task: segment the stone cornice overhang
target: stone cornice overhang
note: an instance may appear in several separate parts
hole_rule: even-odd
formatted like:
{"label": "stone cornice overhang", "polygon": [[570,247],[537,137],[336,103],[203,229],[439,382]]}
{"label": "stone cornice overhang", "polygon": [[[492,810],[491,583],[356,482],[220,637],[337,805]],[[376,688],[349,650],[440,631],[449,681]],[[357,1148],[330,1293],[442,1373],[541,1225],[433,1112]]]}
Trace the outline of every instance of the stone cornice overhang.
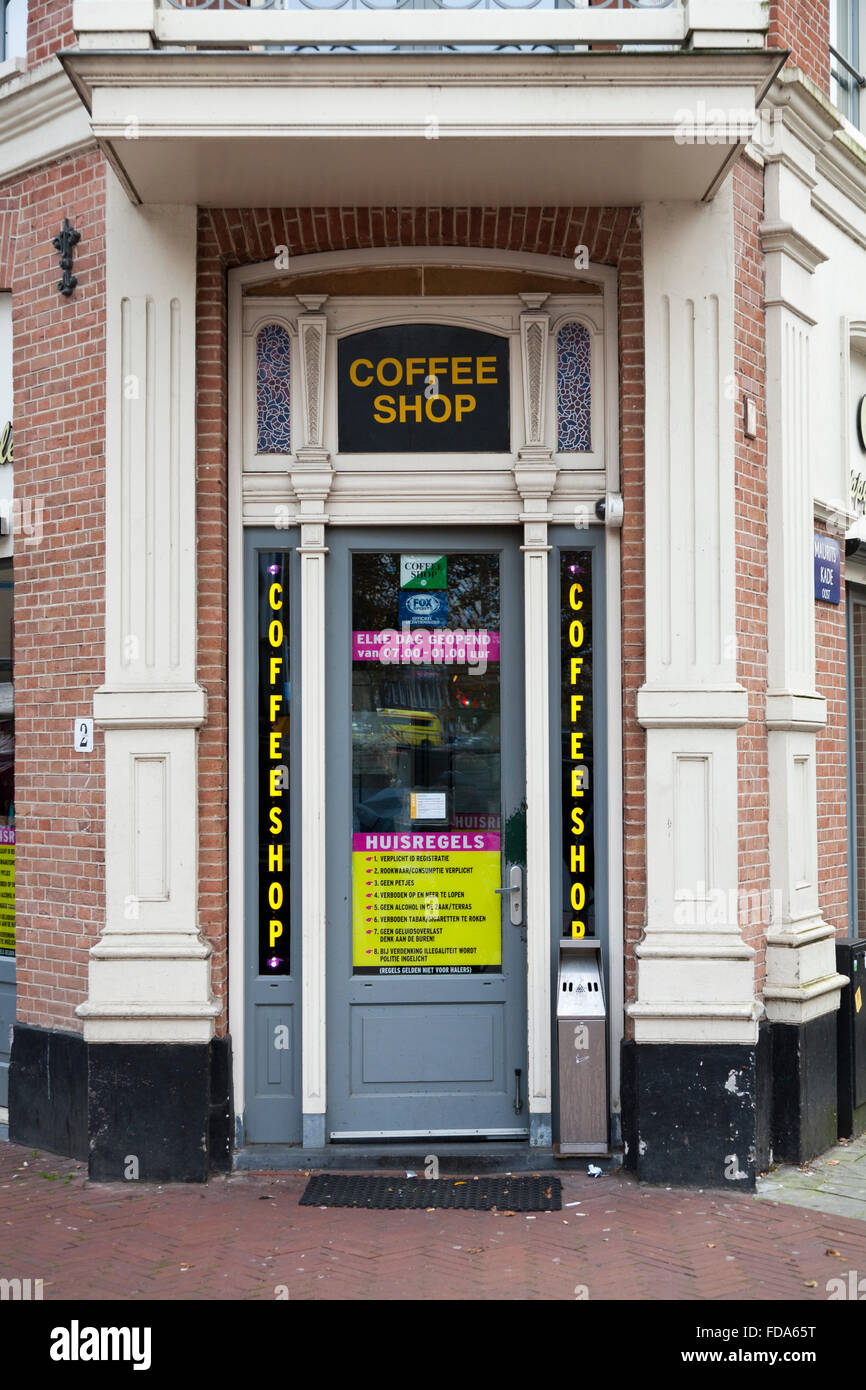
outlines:
{"label": "stone cornice overhang", "polygon": [[0,185],[48,162],[95,147],[95,140],[85,113],[62,68],[53,60],[5,81],[0,88]]}
{"label": "stone cornice overhang", "polygon": [[[605,203],[622,205],[673,198],[695,200],[710,198],[752,133],[748,126],[786,57],[776,50],[748,48],[655,53],[435,54],[282,54],[212,51],[194,52],[73,50],[59,56],[91,117],[91,129],[134,201],[212,205],[323,204],[359,202],[513,204]],[[724,113],[724,127],[700,125],[713,111]]]}
{"label": "stone cornice overhang", "polygon": [[[766,96],[765,110],[793,136],[793,141],[780,140],[772,128],[753,143],[765,162],[781,162],[810,188],[813,206],[856,240],[863,240],[866,235],[866,220],[856,214],[866,212],[866,139],[852,130],[826,95],[797,67],[787,67],[779,73]],[[849,202],[850,224],[838,216],[841,209],[828,207],[817,184],[822,179]]]}

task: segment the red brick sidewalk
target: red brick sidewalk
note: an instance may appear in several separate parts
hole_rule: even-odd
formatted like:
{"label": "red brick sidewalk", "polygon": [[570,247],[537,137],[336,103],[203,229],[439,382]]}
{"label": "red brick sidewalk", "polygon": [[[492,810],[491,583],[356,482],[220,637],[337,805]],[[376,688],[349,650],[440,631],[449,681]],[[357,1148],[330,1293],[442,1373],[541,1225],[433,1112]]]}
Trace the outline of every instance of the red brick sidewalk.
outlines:
{"label": "red brick sidewalk", "polygon": [[866,1224],[735,1193],[641,1187],[629,1178],[563,1174],[563,1211],[532,1217],[474,1212],[390,1212],[308,1208],[297,1205],[307,1180],[303,1174],[241,1174],[215,1179],[206,1187],[88,1184],[83,1165],[4,1143],[0,1145],[0,1278],[43,1278],[45,1300],[211,1299],[274,1300],[280,1285],[291,1300],[364,1299],[573,1300],[580,1285],[591,1300],[757,1300],[827,1301],[827,1281],[855,1269],[866,1275]]}

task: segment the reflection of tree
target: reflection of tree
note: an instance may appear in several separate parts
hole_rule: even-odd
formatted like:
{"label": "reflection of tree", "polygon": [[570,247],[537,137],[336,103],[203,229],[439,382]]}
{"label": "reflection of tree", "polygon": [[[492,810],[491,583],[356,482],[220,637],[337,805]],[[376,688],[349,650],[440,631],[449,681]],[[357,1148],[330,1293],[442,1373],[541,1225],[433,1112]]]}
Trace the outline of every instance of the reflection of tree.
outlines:
{"label": "reflection of tree", "polygon": [[8,822],[9,812],[14,800],[14,720],[2,720],[0,724],[0,819],[4,823]]}
{"label": "reflection of tree", "polygon": [[[420,665],[372,662],[354,663],[352,700],[354,821],[356,828],[369,828],[373,820],[379,828],[409,828],[407,790],[423,788],[447,791],[449,813],[500,814],[500,663],[491,661],[482,675],[469,663],[455,661]],[[448,629],[499,632],[499,556],[495,554],[447,554]],[[357,631],[399,630],[400,552],[354,555],[352,628]],[[412,725],[387,712],[415,712],[419,717]]]}

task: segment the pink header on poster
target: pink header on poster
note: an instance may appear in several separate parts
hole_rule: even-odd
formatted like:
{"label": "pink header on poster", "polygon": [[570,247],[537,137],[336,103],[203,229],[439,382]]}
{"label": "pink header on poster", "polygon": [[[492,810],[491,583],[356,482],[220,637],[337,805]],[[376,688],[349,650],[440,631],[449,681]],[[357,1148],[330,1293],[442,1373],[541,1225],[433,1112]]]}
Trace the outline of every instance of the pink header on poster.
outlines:
{"label": "pink header on poster", "polygon": [[353,631],[353,661],[379,661],[385,664],[453,664],[476,663],[481,660],[498,661],[500,657],[499,633],[480,630],[423,629],[398,631],[385,629],[378,631]]}
{"label": "pink header on poster", "polygon": [[380,853],[389,851],[402,853],[415,851],[430,852],[500,851],[500,834],[451,831],[432,831],[428,832],[382,832],[354,833],[352,837],[352,848],[354,852]]}

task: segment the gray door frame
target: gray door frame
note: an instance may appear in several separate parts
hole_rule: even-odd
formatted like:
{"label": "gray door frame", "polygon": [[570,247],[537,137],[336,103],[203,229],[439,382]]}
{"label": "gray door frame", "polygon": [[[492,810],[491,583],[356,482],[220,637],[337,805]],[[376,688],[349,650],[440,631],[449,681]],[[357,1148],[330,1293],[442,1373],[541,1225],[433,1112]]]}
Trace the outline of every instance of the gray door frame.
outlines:
{"label": "gray door frame", "polygon": [[15,1023],[17,990],[16,983],[16,963],[15,956],[0,956],[0,1108],[8,1108],[8,1082],[12,1028]]}
{"label": "gray door frame", "polygon": [[[351,781],[351,555],[358,551],[456,552],[493,551],[500,553],[502,724],[503,865],[520,862],[520,847],[510,856],[508,817],[519,827],[525,795],[523,708],[524,704],[522,529],[504,526],[495,530],[468,526],[394,527],[331,528],[328,537],[327,603],[328,635],[327,727],[329,732],[326,766],[328,815],[327,885],[328,1133],[332,1140],[397,1136],[446,1135],[518,1139],[528,1138],[526,980],[525,929],[510,925],[507,896],[502,899],[503,974],[499,975],[393,978],[353,976],[351,964],[351,866],[352,804]],[[454,1082],[449,1091],[419,1082],[411,1092],[360,1091],[358,1031],[363,1025],[363,1011],[394,1007],[396,986],[403,991],[399,1002],[422,1006],[501,1002],[506,1037],[500,1085],[485,1092]],[[521,1070],[522,1110],[515,1114],[515,1070]]]}

